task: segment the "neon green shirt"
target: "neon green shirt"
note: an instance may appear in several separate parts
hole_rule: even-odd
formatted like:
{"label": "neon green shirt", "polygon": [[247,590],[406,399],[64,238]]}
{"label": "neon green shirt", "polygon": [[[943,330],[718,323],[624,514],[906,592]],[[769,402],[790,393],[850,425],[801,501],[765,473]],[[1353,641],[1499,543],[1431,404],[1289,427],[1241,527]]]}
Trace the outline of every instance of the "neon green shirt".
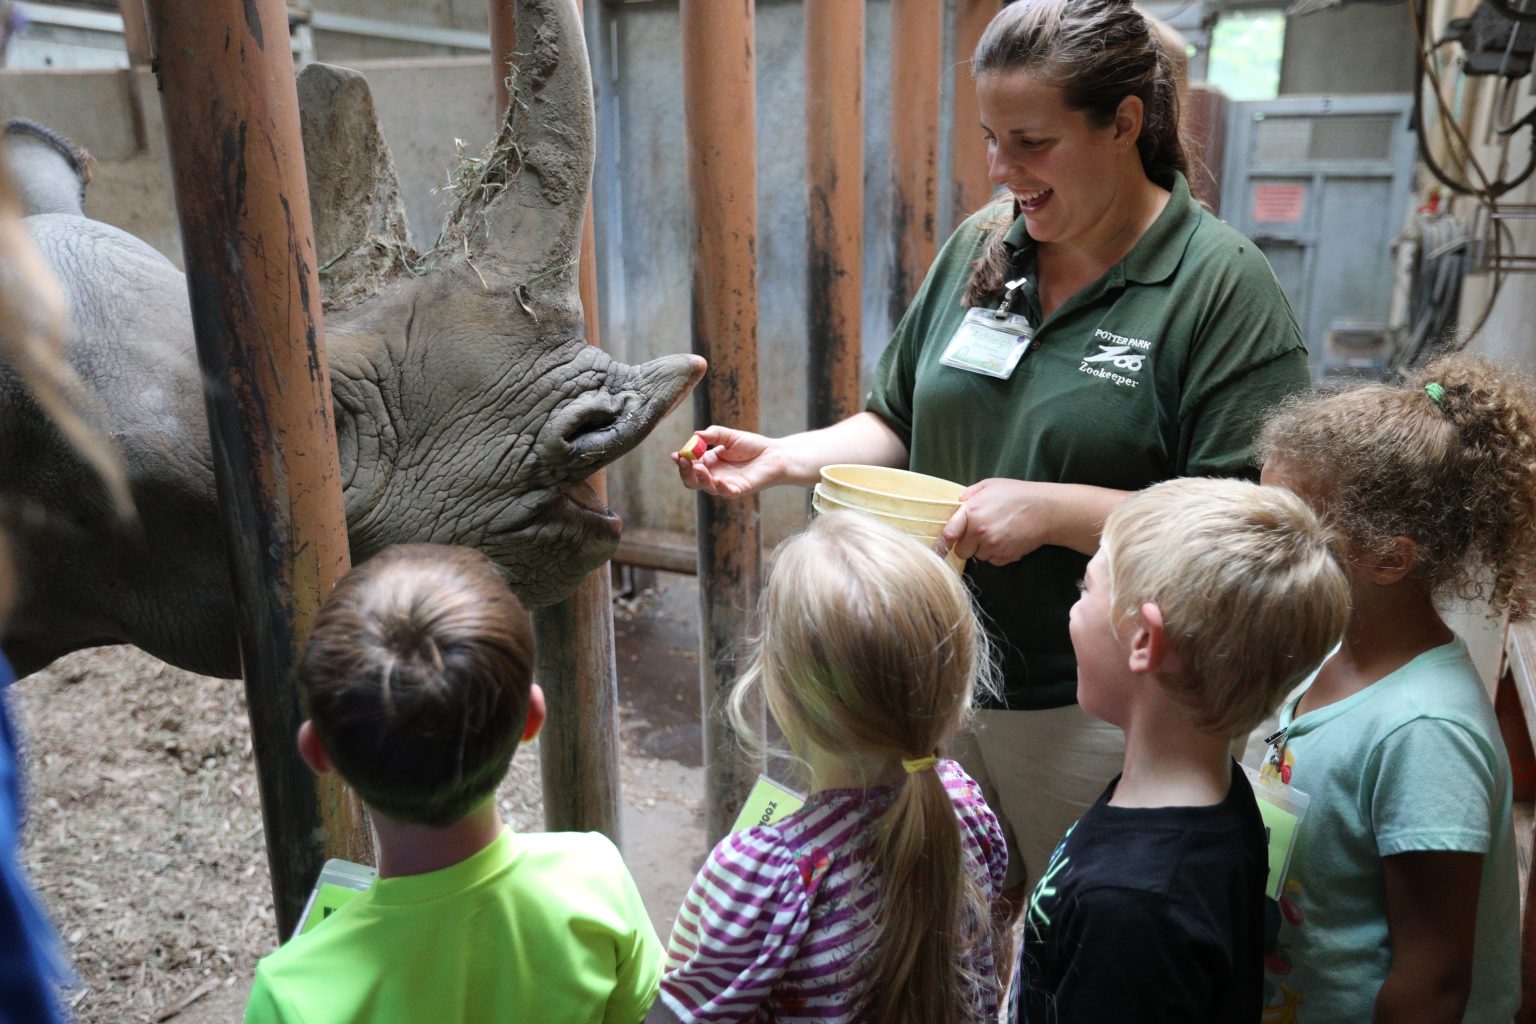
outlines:
{"label": "neon green shirt", "polygon": [[658,991],[663,952],[634,883],[615,846],[603,835],[570,833],[518,834],[508,829],[488,847],[457,865],[428,874],[380,879],[310,932],[294,939],[259,962],[245,1018],[246,1024],[401,1024],[430,1021],[451,1024],[532,1021],[566,1024],[636,1024],[646,1015]]}
{"label": "neon green shirt", "polygon": [[[1009,211],[1006,205],[992,206],[962,224],[944,246],[879,363],[867,405],[908,445],[910,469],[968,484],[995,477],[1134,490],[1177,476],[1256,476],[1251,447],[1259,419],[1272,404],[1308,384],[1306,351],[1294,315],[1258,247],[1195,203],[1182,176],[1175,177],[1166,207],[1124,259],[1043,319],[1035,285],[1034,246],[1020,217],[1005,238],[1014,254],[1013,271],[1029,278],[1017,307],[1035,328],[1032,348],[1006,381],[943,365],[940,358],[966,313],[962,296],[992,219]],[[1002,568],[972,559],[966,570],[1001,656],[1007,708],[1050,708],[1075,702],[1076,665],[1068,632],[1068,615],[1088,558],[1067,548],[1048,546]]]}

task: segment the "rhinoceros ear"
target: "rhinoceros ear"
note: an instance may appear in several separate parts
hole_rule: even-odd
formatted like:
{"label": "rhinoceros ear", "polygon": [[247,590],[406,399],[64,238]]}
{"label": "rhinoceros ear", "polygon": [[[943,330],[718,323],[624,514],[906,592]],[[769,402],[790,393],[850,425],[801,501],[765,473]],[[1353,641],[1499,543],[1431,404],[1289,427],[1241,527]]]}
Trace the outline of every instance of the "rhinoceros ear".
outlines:
{"label": "rhinoceros ear", "polygon": [[364,76],[354,70],[312,62],[301,70],[297,80],[303,142],[317,254],[326,310],[345,309],[374,293],[387,280],[419,259],[410,245],[397,174],[379,124],[377,112]]}
{"label": "rhinoceros ear", "polygon": [[594,158],[594,107],[589,65],[577,0],[516,0],[516,62],[509,79],[511,98],[507,118],[488,150],[478,161],[467,161],[449,188],[457,200],[439,242],[439,253],[446,257],[463,250],[474,251],[477,271],[494,285],[518,289],[523,307],[528,308],[527,281],[560,278],[553,285],[559,292],[572,288]]}

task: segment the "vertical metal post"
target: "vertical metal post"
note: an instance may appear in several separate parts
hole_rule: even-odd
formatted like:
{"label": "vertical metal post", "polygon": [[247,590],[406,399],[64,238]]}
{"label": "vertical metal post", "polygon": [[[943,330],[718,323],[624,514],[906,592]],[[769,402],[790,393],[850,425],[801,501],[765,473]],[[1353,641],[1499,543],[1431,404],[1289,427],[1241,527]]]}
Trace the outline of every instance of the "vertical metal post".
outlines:
{"label": "vertical metal post", "polygon": [[971,58],[985,28],[1000,8],[998,0],[956,0],[952,53],[953,85],[951,151],[951,224],[957,225],[985,204],[993,192],[989,181],[985,147],[979,128],[980,114],[971,73]]}
{"label": "vertical metal post", "polygon": [[896,235],[895,264],[890,297],[893,324],[905,310],[936,256],[940,86],[944,0],[891,0],[891,113],[892,225]]}
{"label": "vertical metal post", "polygon": [[827,426],[857,412],[861,406],[860,377],[862,287],[863,139],[864,0],[806,0],[806,119],[808,226],[808,425],[812,428]]}
{"label": "vertical metal post", "polygon": [[149,0],[149,28],[158,58],[166,130],[199,358],[208,383],[206,394],[217,486],[236,593],[241,648],[280,934],[289,935],[325,855],[365,860],[371,857],[362,811],[334,776],[315,779],[297,756],[294,738],[302,713],[291,670],[322,599],[348,564],[348,548],[294,75],[283,0],[249,0],[241,5],[191,0]]}
{"label": "vertical metal post", "polygon": [[[758,303],[756,266],[755,41],[753,0],[681,0],[688,180],[692,225],[692,330],[694,351],[707,359],[711,370],[694,394],[697,424],[721,423],[753,431],[758,430]],[[701,583],[701,677],[708,836],[712,842],[725,835],[759,770],[759,763],[744,753],[722,707],[741,675],[734,656],[749,631],[760,585],[760,516],[758,499],[720,499],[698,495],[699,576]]]}
{"label": "vertical metal post", "polygon": [[[617,688],[610,573],[606,565],[590,574],[567,600],[533,613],[537,640],[537,676],[549,699],[549,713],[540,741],[545,827],[551,831],[601,831],[618,844],[621,838]],[[511,99],[506,86],[509,69],[516,66],[517,35],[514,0],[488,0],[497,124],[506,118]],[[583,233],[578,282],[589,345],[599,345],[595,243],[592,205],[589,197]],[[606,501],[605,477],[600,471],[587,481]]]}

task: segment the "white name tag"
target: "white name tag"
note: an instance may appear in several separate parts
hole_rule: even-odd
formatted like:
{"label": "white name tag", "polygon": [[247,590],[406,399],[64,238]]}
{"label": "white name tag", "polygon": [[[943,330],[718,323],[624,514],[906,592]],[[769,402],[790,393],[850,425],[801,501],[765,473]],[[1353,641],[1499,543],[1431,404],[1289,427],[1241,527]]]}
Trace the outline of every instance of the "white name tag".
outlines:
{"label": "white name tag", "polygon": [[1253,789],[1265,827],[1269,870],[1266,894],[1272,899],[1278,900],[1283,891],[1301,823],[1309,802],[1308,795],[1292,787],[1261,777],[1260,773],[1244,764],[1243,769]]}
{"label": "white name tag", "polygon": [[1033,332],[1024,316],[1016,314],[999,314],[994,310],[971,308],[942,354],[941,361],[944,365],[1001,379],[1008,379],[1031,344]]}

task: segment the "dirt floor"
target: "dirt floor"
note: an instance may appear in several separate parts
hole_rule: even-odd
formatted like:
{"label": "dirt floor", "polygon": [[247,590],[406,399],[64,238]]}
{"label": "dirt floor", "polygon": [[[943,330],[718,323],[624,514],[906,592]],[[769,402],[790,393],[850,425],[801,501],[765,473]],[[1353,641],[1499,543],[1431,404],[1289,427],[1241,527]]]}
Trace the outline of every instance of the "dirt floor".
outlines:
{"label": "dirt floor", "polygon": [[[169,1021],[188,1024],[239,1020],[254,963],[277,942],[242,684],[184,673],[131,648],[105,648],[72,655],[10,691],[26,741],[30,807],[25,854],[33,878],[73,959],[80,983],[65,996],[80,1024]],[[615,602],[622,726],[625,854],[662,939],[704,850],[697,689],[697,591],[692,579],[662,575],[658,589]],[[498,798],[504,818],[521,830],[542,828],[537,749],[520,750]]]}

